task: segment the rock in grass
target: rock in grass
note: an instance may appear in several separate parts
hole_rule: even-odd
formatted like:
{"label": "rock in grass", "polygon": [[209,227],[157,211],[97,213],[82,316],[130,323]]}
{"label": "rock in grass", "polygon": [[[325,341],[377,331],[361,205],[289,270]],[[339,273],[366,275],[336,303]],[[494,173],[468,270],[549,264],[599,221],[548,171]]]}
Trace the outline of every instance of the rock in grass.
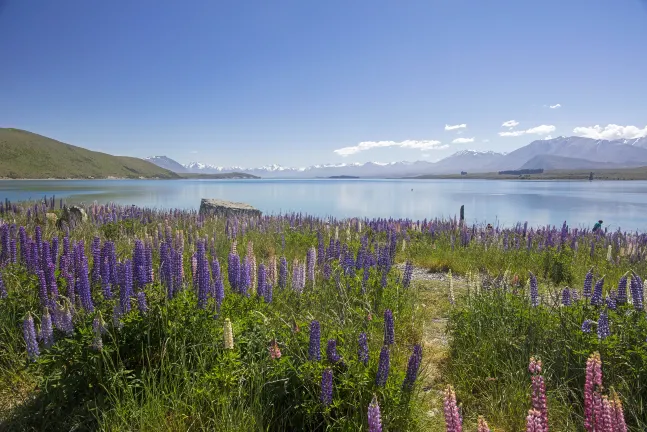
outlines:
{"label": "rock in grass", "polygon": [[246,203],[233,202],[216,199],[210,199],[204,198],[201,200],[200,211],[199,209],[200,214],[208,214],[225,217],[238,216],[261,216],[261,211]]}

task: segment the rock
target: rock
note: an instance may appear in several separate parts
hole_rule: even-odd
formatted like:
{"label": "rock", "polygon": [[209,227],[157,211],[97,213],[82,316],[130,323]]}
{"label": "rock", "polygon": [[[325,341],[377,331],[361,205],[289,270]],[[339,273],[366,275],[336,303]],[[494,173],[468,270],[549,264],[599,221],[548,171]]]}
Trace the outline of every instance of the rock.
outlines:
{"label": "rock", "polygon": [[67,226],[69,229],[73,229],[79,224],[88,222],[88,217],[85,211],[82,207],[76,206],[72,206],[70,207],[64,206],[62,215],[58,220],[56,224],[59,229],[63,229]]}
{"label": "rock", "polygon": [[225,217],[240,216],[261,216],[261,211],[248,204],[244,203],[233,202],[216,199],[208,199],[204,198],[201,200],[200,211],[199,209],[200,214],[208,214]]}

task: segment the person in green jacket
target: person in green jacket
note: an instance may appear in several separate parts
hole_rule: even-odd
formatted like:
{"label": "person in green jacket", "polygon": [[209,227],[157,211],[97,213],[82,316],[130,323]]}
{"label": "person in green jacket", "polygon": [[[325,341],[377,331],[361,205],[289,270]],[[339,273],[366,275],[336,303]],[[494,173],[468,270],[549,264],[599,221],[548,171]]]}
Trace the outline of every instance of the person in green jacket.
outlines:
{"label": "person in green jacket", "polygon": [[603,220],[599,220],[593,227],[593,232],[596,232],[601,229],[603,222]]}

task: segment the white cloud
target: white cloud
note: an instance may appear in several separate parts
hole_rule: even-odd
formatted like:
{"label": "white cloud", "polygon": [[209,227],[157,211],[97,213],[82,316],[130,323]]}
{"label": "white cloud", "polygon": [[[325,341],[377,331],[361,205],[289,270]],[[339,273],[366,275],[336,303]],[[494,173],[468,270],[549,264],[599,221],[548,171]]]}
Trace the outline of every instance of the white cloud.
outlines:
{"label": "white cloud", "polygon": [[441,149],[449,147],[446,145],[442,145],[441,141],[431,140],[406,140],[401,142],[389,141],[374,141],[360,142],[358,145],[334,150],[334,152],[341,156],[347,156],[375,148],[394,147],[424,150]]}
{"label": "white cloud", "polygon": [[447,125],[446,123],[445,128],[445,130],[448,131],[459,129],[462,129],[467,127],[467,125],[465,124],[451,125]]}
{"label": "white cloud", "polygon": [[548,107],[551,109],[557,109],[561,107],[561,104],[557,103],[559,104],[551,105]]}
{"label": "white cloud", "polygon": [[590,127],[576,127],[573,131],[574,135],[584,137],[596,139],[614,140],[615,139],[632,139],[646,137],[647,135],[647,125],[642,129],[635,126],[622,126],[614,124],[610,124],[604,127],[597,125]]}
{"label": "white cloud", "polygon": [[474,142],[474,138],[457,138],[452,141],[453,144],[459,144],[470,143]]}
{"label": "white cloud", "polygon": [[509,131],[504,132],[500,132],[499,135],[503,137],[516,137],[528,134],[547,135],[556,130],[556,127],[552,125],[541,125],[536,127],[525,130]]}
{"label": "white cloud", "polygon": [[510,120],[505,122],[502,125],[502,127],[506,127],[511,129],[515,127],[520,123],[514,120]]}
{"label": "white cloud", "polygon": [[552,135],[547,135],[547,136],[542,139],[544,140],[548,140],[553,139]]}

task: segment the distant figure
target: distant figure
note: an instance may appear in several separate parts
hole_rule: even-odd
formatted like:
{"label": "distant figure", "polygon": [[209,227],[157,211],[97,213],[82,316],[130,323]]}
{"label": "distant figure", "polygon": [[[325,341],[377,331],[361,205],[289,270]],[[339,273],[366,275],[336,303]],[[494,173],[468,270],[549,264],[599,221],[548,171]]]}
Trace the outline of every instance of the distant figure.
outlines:
{"label": "distant figure", "polygon": [[599,220],[593,227],[592,232],[596,232],[600,230],[601,230],[602,224],[603,224],[603,220]]}

